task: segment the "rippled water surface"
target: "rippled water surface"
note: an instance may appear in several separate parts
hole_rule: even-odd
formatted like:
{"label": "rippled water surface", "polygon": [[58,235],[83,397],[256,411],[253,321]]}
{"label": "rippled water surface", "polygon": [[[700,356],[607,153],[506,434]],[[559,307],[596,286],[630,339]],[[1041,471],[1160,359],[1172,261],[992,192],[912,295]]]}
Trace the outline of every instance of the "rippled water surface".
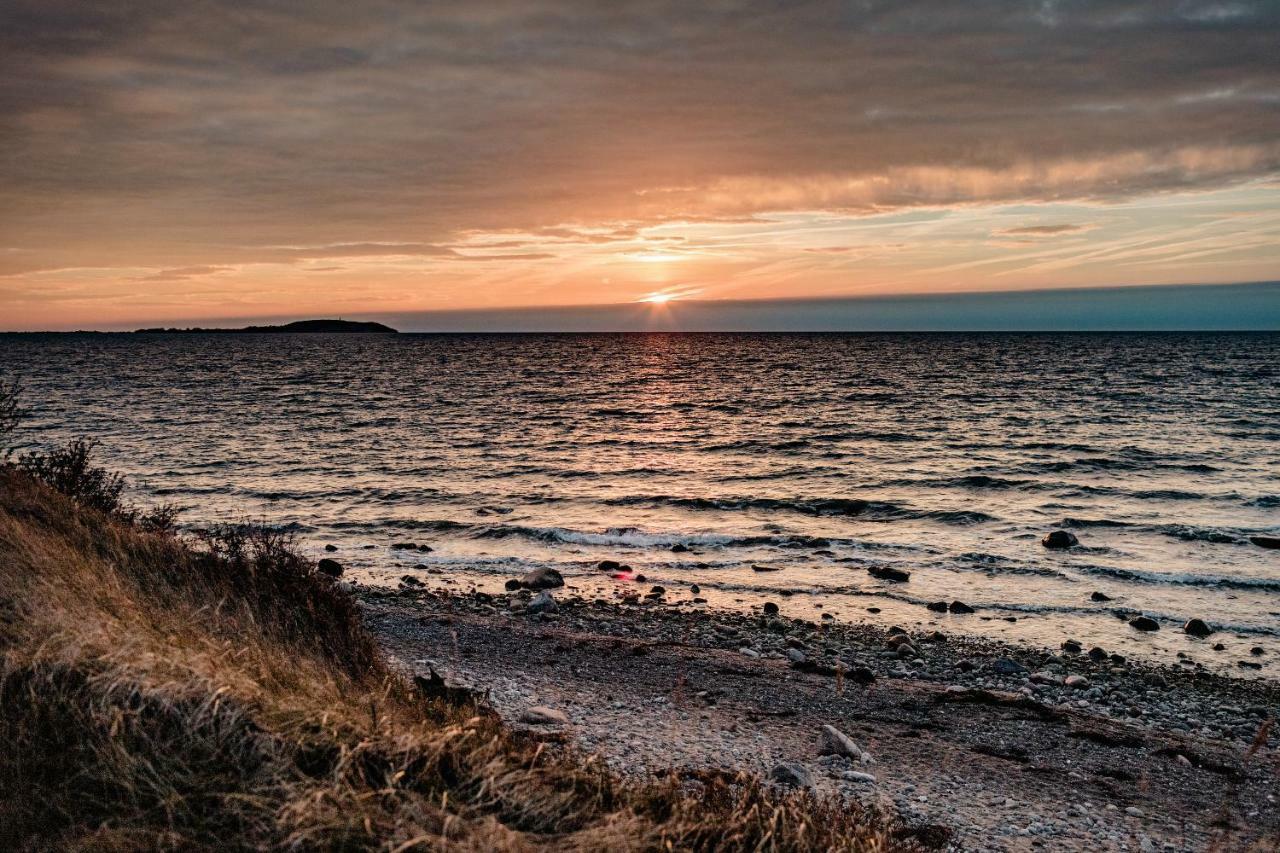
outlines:
{"label": "rippled water surface", "polygon": [[[82,434],[97,438],[109,463],[131,474],[139,499],[177,501],[189,525],[250,517],[296,526],[309,550],[330,544],[364,582],[396,583],[402,574],[491,590],[530,566],[553,565],[583,591],[609,597],[637,585],[595,568],[600,559],[620,560],[683,601],[695,582],[714,606],[753,607],[772,599],[789,615],[938,625],[1056,646],[1066,636],[1126,653],[1170,659],[1180,653],[1208,667],[1237,669],[1240,659],[1263,663],[1262,675],[1280,673],[1280,553],[1249,543],[1250,535],[1280,535],[1280,335],[558,335],[554,336],[298,335],[0,336],[0,369],[22,376],[38,412],[32,439],[43,444]],[[1164,623],[1157,634],[1139,635],[1114,613],[1121,608],[1149,613]],[[1038,540],[1055,526],[1072,529],[1082,545],[1064,553],[1045,550]],[[1206,643],[1183,636],[1177,626],[1194,615],[1221,627]],[[958,599],[978,608],[975,615],[933,615],[923,604]],[[866,570],[881,565],[909,570],[907,584],[876,580]],[[426,542],[434,551],[408,556],[391,543]]]}

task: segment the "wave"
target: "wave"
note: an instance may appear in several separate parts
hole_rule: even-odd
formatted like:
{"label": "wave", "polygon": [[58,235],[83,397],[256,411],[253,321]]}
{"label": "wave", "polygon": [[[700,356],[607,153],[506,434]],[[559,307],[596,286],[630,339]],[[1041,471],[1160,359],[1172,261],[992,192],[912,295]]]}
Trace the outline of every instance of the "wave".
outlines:
{"label": "wave", "polygon": [[866,518],[872,520],[934,520],[952,524],[967,525],[996,520],[994,516],[975,510],[918,509],[881,501],[852,498],[801,498],[735,497],[717,498],[683,497],[664,495],[632,495],[603,500],[606,505],[621,506],[641,505],[678,507],[693,510],[741,511],[750,510],[784,511],[816,516],[841,516]]}
{"label": "wave", "polygon": [[1163,573],[1103,566],[1091,565],[1073,567],[1088,574],[1143,584],[1203,587],[1215,587],[1227,589],[1267,591],[1280,592],[1280,579],[1255,578],[1187,573]]}
{"label": "wave", "polygon": [[1244,544],[1247,540],[1248,533],[1235,530],[1173,523],[1157,525],[1153,528],[1164,535],[1180,539],[1184,541],[1203,542],[1222,544]]}
{"label": "wave", "polygon": [[820,537],[790,534],[735,535],[731,534],[701,533],[646,532],[634,527],[611,528],[601,531],[583,531],[560,527],[543,527],[516,525],[471,525],[470,535],[476,538],[500,539],[514,536],[547,542],[594,546],[613,546],[643,548],[683,545],[687,547],[744,547],[765,545],[788,548],[825,548],[836,542],[845,541]]}

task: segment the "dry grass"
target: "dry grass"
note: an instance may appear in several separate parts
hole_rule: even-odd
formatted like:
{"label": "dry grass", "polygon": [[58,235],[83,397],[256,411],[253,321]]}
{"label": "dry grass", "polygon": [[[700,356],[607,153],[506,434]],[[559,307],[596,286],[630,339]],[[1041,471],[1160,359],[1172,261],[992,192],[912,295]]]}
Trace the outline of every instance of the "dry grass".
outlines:
{"label": "dry grass", "polygon": [[549,753],[510,734],[490,712],[465,702],[434,697],[388,672],[360,623],[356,606],[283,541],[262,535],[214,537],[211,549],[87,508],[10,468],[0,468],[0,744],[0,849],[180,849],[719,850],[913,850],[919,842],[887,827],[873,827],[857,810],[799,795],[781,796],[739,777],[627,788],[594,766]]}

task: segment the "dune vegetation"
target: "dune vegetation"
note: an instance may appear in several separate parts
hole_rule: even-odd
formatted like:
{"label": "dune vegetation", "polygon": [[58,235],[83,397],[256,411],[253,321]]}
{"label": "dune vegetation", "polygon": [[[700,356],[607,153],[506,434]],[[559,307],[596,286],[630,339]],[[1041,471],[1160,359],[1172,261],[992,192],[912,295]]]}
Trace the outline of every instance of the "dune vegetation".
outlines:
{"label": "dune vegetation", "polygon": [[912,850],[920,843],[900,828],[877,822],[849,805],[771,789],[745,777],[685,776],[638,785],[619,782],[592,760],[514,733],[471,695],[393,673],[362,624],[358,605],[276,530],[237,524],[197,535],[176,533],[171,510],[143,511],[122,504],[120,480],[93,466],[88,444],[0,463],[0,742],[0,847],[7,849],[194,849],[707,850]]}

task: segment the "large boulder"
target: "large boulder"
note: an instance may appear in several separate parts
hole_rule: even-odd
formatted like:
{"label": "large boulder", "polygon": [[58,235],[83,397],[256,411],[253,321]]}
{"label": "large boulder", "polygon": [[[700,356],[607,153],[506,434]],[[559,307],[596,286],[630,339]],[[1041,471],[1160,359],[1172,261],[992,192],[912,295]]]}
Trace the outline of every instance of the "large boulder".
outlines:
{"label": "large boulder", "polygon": [[539,590],[562,587],[564,583],[563,576],[554,568],[544,567],[528,572],[519,579],[520,586],[527,589]]}
{"label": "large boulder", "polygon": [[1078,538],[1073,534],[1064,530],[1053,530],[1040,540],[1043,547],[1053,549],[1066,549],[1078,545]]}

